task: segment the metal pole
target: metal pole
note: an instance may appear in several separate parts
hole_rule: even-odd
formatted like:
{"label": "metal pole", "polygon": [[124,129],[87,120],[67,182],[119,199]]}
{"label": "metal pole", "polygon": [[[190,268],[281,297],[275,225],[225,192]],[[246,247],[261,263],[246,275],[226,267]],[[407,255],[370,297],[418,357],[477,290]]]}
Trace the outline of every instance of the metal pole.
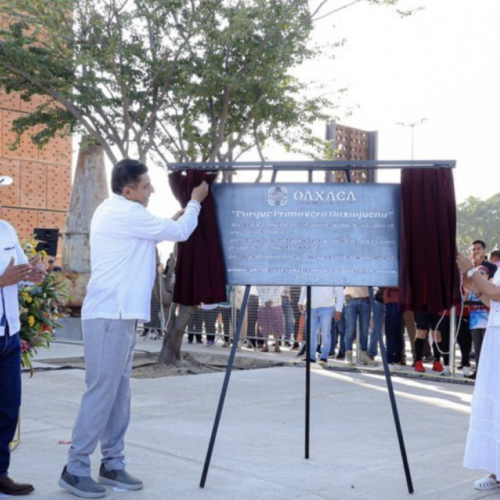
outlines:
{"label": "metal pole", "polygon": [[399,122],[396,124],[405,127],[410,127],[411,129],[411,161],[413,165],[414,159],[414,130],[415,126],[423,124],[428,119],[426,118],[422,118],[417,122],[409,123]]}
{"label": "metal pole", "polygon": [[248,284],[246,287],[239,319],[235,334],[227,367],[220,398],[214,423],[205,461],[200,484],[200,488],[204,488],[205,485],[217,434],[226,395],[233,366],[240,334],[246,309],[250,291],[250,287]]}
{"label": "metal pole", "polygon": [[311,287],[307,285],[306,324],[306,378],[305,425],[305,458],[309,460],[310,436],[310,367],[311,359],[310,361],[311,341]]}
{"label": "metal pole", "polygon": [[[356,326],[355,324],[356,332],[356,362],[359,362],[361,349],[360,344],[360,321],[359,317],[356,321]],[[370,338],[369,336],[370,332],[368,332],[368,339]]]}
{"label": "metal pole", "polygon": [[[383,341],[382,332],[380,328],[377,333],[378,339],[384,370],[391,406],[396,428],[396,429],[403,463],[409,494],[414,492],[411,475],[404,442],[404,439],[400,422],[392,381],[387,359],[387,353]],[[370,299],[372,310],[375,308],[375,302],[373,289],[370,285],[369,290]]]}
{"label": "metal pole", "polygon": [[164,277],[163,273],[158,273],[159,286],[160,310],[160,315],[161,333],[165,335],[165,314],[163,302],[163,293]]}
{"label": "metal pole", "polygon": [[[309,460],[310,442],[310,366],[311,362],[310,358],[311,344],[311,286],[307,286],[306,321],[306,372],[305,415],[305,458]],[[308,170],[308,182],[313,183],[313,174],[312,170]],[[316,346],[313,347],[316,351]]]}
{"label": "metal pole", "polygon": [[415,124],[412,124],[411,127],[411,160],[414,160],[414,132]]}
{"label": "metal pole", "polygon": [[452,307],[450,311],[450,326],[449,337],[450,335],[449,342],[449,360],[451,375],[454,376],[455,374],[455,349],[456,349],[455,345],[456,323],[456,308]]}

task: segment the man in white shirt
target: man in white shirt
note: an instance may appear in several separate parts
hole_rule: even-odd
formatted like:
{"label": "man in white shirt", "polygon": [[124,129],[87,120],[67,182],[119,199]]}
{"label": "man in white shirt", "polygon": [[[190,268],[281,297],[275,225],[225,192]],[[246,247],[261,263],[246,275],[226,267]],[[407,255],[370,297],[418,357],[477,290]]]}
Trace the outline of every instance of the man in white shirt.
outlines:
{"label": "man in white shirt", "polygon": [[[311,362],[316,362],[316,353],[318,334],[321,328],[322,340],[322,345],[320,362],[326,364],[329,356],[332,340],[332,319],[335,318],[335,322],[340,321],[344,303],[344,291],[342,287],[323,287],[313,286],[311,289],[311,338],[309,355]],[[299,310],[303,310],[307,300],[307,287],[303,287],[299,301]]]}
{"label": "man in white shirt", "polygon": [[[91,256],[91,277],[82,309],[82,323],[86,369],[86,389],[74,428],[68,460],[59,481],[60,486],[82,498],[101,498],[107,494],[103,484],[129,490],[139,490],[144,484],[125,471],[124,440],[130,417],[130,379],[136,335],[136,321],[150,321],[150,299],[155,277],[156,267],[155,246],[162,241],[186,241],[196,228],[201,205],[208,192],[208,185],[204,182],[193,190],[191,202],[172,219],[157,218],[146,210],[150,195],[154,192],[146,166],[135,160],[125,159],[115,165],[112,172],[112,195],[97,208],[92,220],[90,234]],[[103,456],[99,474],[99,484],[90,477],[90,456],[100,441]]]}
{"label": "man in white shirt", "polygon": [[[37,267],[38,258],[29,263],[19,243],[15,229],[7,222],[0,220],[0,494],[20,496],[31,493],[34,489],[33,485],[16,483],[7,475],[10,463],[10,450],[9,446],[15,434],[17,428],[21,401],[21,343],[19,335],[20,325],[18,293],[18,284],[23,280],[38,281],[44,278],[45,272]],[[12,184],[12,179],[6,176],[0,176],[0,187]]]}

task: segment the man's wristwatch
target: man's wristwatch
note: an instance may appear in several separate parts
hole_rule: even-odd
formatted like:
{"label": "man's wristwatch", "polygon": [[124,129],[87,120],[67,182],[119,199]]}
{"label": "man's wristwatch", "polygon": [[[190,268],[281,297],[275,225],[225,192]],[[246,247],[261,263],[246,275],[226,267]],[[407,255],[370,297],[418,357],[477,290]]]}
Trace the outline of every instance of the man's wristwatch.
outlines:
{"label": "man's wristwatch", "polygon": [[472,268],[467,272],[467,276],[470,278],[478,271],[478,267],[474,267]]}

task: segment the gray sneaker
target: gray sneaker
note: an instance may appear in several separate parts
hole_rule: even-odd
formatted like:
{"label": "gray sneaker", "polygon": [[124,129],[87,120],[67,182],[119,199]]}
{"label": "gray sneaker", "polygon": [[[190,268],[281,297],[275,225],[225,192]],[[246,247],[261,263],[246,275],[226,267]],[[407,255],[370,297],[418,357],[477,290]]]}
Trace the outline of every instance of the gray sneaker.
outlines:
{"label": "gray sneaker", "polygon": [[115,487],[126,490],[139,490],[143,488],[143,482],[127,473],[125,470],[112,470],[108,471],[103,464],[101,464],[98,481],[99,483]]}
{"label": "gray sneaker", "polygon": [[71,474],[67,471],[67,466],[65,466],[58,482],[59,486],[79,497],[84,498],[101,498],[106,496],[106,489],[93,480],[91,477],[83,476],[78,476]]}

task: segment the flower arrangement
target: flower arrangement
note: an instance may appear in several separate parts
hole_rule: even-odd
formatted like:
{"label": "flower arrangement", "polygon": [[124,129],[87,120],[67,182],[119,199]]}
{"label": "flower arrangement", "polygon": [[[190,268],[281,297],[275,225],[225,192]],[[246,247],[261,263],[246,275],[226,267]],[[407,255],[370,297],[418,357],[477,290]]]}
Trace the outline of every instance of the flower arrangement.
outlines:
{"label": "flower arrangement", "polygon": [[30,260],[37,256],[39,254],[40,254],[42,258],[46,258],[47,254],[45,250],[39,251],[38,253],[36,249],[38,244],[36,240],[32,237],[32,238],[25,239],[21,245],[23,250],[25,254],[28,258]]}
{"label": "flower arrangement", "polygon": [[[31,361],[39,348],[48,348],[53,338],[54,330],[61,327],[57,321],[62,315],[61,299],[65,297],[65,284],[58,282],[54,274],[48,274],[43,282],[32,285],[20,287],[19,292],[20,318],[21,326],[20,333],[22,366],[30,370],[32,376],[34,372]],[[40,253],[43,258],[46,252],[36,252],[36,240],[29,239],[23,242],[22,247],[26,255],[30,260]]]}

